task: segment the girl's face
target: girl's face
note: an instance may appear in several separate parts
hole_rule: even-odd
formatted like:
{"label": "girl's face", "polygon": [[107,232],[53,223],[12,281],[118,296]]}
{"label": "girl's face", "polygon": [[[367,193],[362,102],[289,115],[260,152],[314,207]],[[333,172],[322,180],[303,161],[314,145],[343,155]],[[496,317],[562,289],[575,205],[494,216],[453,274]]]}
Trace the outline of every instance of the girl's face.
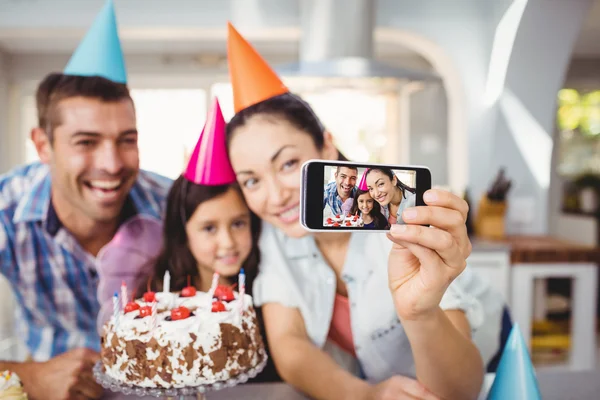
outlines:
{"label": "girl's face", "polygon": [[396,176],[392,180],[382,172],[378,170],[370,170],[367,176],[367,184],[371,197],[381,205],[384,206],[388,205],[392,200],[395,193],[396,181]]}
{"label": "girl's face", "polygon": [[250,223],[250,213],[241,196],[234,188],[230,188],[226,193],[201,203],[194,212],[185,227],[188,239],[188,245],[192,254],[196,260],[199,268],[208,269],[210,273],[217,272],[224,277],[235,276],[240,270],[243,263],[250,254],[252,246],[252,241]]}
{"label": "girl's face", "polygon": [[359,195],[357,200],[358,202],[358,208],[361,212],[362,213],[366,215],[369,215],[373,208],[373,199],[369,193],[366,193]]}
{"label": "girl's face", "polygon": [[230,159],[249,208],[263,220],[275,226],[291,237],[300,237],[307,234],[299,222],[300,184],[301,165],[309,159],[336,159],[337,153],[330,136],[326,134],[325,146],[321,151],[317,149],[311,137],[306,133],[297,129],[283,118],[269,117],[258,115],[247,120],[246,124],[236,129],[230,143]]}

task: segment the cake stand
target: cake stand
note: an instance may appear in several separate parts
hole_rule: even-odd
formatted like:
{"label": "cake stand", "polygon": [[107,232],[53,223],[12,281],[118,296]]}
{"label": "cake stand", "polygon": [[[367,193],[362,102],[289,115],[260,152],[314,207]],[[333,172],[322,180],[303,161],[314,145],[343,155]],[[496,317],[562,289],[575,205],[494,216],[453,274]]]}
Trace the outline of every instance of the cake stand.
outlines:
{"label": "cake stand", "polygon": [[256,366],[246,372],[224,381],[219,381],[212,384],[192,387],[176,388],[167,389],[163,388],[148,388],[125,384],[116,380],[105,373],[101,362],[97,362],[93,369],[93,373],[96,380],[101,386],[114,392],[119,392],[126,395],[145,396],[160,398],[175,399],[179,400],[190,399],[206,400],[206,393],[210,391],[215,391],[235,386],[247,382],[249,378],[253,378],[263,370],[267,362],[267,357],[266,352],[262,349],[262,361]]}

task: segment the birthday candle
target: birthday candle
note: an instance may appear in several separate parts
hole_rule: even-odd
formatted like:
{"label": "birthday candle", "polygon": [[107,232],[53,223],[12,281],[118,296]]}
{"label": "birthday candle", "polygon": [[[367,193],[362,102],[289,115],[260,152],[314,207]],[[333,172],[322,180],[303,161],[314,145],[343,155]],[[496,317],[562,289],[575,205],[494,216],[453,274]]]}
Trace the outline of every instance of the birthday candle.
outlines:
{"label": "birthday candle", "polygon": [[241,268],[238,279],[239,292],[240,298],[240,310],[239,317],[241,321],[241,319],[243,314],[245,299],[245,282],[246,278],[244,269],[242,268]]}
{"label": "birthday candle", "polygon": [[213,277],[209,291],[209,311],[212,307],[212,302],[213,296],[217,288],[220,275],[219,273],[215,272],[213,275]]}
{"label": "birthday candle", "polygon": [[244,300],[245,294],[245,282],[246,278],[245,273],[243,267],[240,271],[238,279],[239,293],[242,306],[243,307]]}
{"label": "birthday candle", "polygon": [[119,321],[119,305],[118,294],[119,293],[115,292],[113,298],[113,315],[115,319],[115,329],[118,329]]}
{"label": "birthday candle", "polygon": [[155,330],[157,327],[157,321],[158,323],[157,314],[157,304],[156,300],[152,302],[152,306],[151,323],[151,330]]}
{"label": "birthday candle", "polygon": [[163,283],[163,292],[167,293],[170,292],[170,275],[169,271],[166,271],[164,276]]}
{"label": "birthday candle", "polygon": [[121,290],[121,301],[123,309],[124,309],[127,303],[128,299],[127,291],[127,287],[125,281],[122,281]]}

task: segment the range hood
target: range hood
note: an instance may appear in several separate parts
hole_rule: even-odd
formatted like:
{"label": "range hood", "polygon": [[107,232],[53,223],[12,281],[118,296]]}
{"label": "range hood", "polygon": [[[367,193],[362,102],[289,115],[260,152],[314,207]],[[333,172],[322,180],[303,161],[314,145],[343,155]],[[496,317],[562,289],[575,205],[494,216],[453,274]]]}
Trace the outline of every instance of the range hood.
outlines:
{"label": "range hood", "polygon": [[291,76],[337,78],[394,78],[413,81],[440,81],[440,77],[435,72],[390,66],[374,60],[374,42],[373,37],[375,25],[376,0],[300,0],[301,20],[300,62],[275,66],[277,73],[284,76]]}

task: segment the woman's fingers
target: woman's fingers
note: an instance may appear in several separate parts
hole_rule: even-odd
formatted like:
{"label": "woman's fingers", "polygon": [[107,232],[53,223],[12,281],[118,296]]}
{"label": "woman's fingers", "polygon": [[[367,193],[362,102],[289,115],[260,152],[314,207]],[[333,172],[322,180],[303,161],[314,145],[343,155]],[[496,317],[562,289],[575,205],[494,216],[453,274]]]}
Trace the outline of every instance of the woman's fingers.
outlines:
{"label": "woman's fingers", "polygon": [[424,193],[423,198],[424,202],[429,206],[434,206],[446,208],[458,211],[461,215],[464,223],[466,220],[468,213],[469,207],[466,201],[448,191],[435,189],[431,189]]}
{"label": "woman's fingers", "polygon": [[460,212],[452,209],[435,206],[420,206],[406,209],[403,213],[403,219],[409,225],[421,225],[432,226],[440,230],[445,231],[452,235],[466,258],[471,254],[471,244],[467,234],[466,225]]}
{"label": "woman's fingers", "polygon": [[[393,225],[388,235],[392,241],[400,246],[407,247],[421,262],[422,267],[428,267],[430,263],[435,262],[437,256],[448,266],[461,272],[466,265],[466,259],[455,238],[450,233],[440,229],[436,229],[417,225]],[[420,245],[418,247],[410,246],[410,244]],[[412,250],[417,249],[417,254]],[[430,251],[423,251],[426,249]]]}

